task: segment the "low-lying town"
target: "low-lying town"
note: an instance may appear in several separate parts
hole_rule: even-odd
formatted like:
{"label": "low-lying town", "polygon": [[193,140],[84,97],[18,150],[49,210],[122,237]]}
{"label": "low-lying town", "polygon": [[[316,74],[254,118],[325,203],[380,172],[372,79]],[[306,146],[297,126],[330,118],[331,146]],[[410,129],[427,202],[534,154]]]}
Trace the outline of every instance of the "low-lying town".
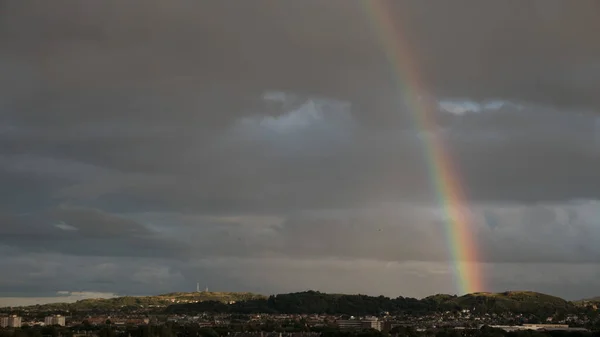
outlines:
{"label": "low-lying town", "polygon": [[0,327],[5,328],[20,328],[26,326],[59,326],[70,327],[93,326],[110,326],[115,328],[131,326],[150,325],[160,325],[170,323],[187,324],[196,325],[200,327],[228,327],[235,331],[243,332],[244,327],[271,327],[273,331],[285,332],[293,330],[308,331],[312,328],[325,327],[335,327],[341,330],[353,330],[372,329],[380,331],[391,331],[396,327],[411,327],[418,331],[424,331],[429,329],[450,328],[459,330],[487,326],[498,328],[506,331],[525,330],[547,330],[588,331],[587,327],[592,323],[589,318],[572,315],[566,316],[559,320],[549,317],[542,323],[528,323],[528,318],[521,315],[499,315],[493,314],[473,315],[467,309],[457,313],[447,312],[415,316],[408,315],[396,316],[384,314],[378,317],[374,316],[358,317],[343,315],[315,315],[301,314],[297,315],[279,314],[212,314],[206,313],[198,315],[129,314],[122,314],[114,312],[97,315],[66,315],[54,314],[42,317],[38,311],[25,312],[23,316],[11,315],[0,317]]}
{"label": "low-lying town", "polygon": [[[62,303],[13,308],[0,308],[0,337],[192,337],[246,336],[263,337],[347,337],[359,334],[363,337],[384,335],[416,337],[468,337],[503,336],[518,337],[534,333],[555,337],[561,333],[584,334],[600,336],[600,312],[595,301],[569,302],[559,298],[532,292],[477,293],[460,296],[436,295],[422,299],[400,298],[392,299],[380,296],[326,294],[313,291],[276,295],[268,297],[249,293],[213,293],[199,291],[195,293],[175,293],[145,297],[126,297],[80,301],[70,304]],[[311,314],[307,312],[320,312],[323,314]]]}

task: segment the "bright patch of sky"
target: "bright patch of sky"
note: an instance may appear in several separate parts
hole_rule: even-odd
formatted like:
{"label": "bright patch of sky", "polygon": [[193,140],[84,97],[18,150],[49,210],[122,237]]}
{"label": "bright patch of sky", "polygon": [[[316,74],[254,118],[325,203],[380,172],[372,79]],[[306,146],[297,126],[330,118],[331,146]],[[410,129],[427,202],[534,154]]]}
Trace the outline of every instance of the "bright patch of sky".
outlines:
{"label": "bright patch of sky", "polygon": [[463,115],[467,113],[474,112],[481,112],[481,105],[474,102],[468,101],[441,101],[438,106],[444,111],[458,115]]}
{"label": "bright patch of sky", "polygon": [[326,151],[326,147],[336,147],[347,143],[351,139],[356,125],[351,113],[351,103],[333,99],[314,97],[301,98],[297,95],[278,92],[269,92],[262,97],[269,103],[277,103],[278,109],[276,115],[271,114],[259,115],[243,118],[237,121],[230,130],[226,138],[226,142],[262,143],[278,151],[300,151],[296,154],[307,151],[310,153]]}
{"label": "bright patch of sky", "polygon": [[483,102],[481,103],[469,100],[441,100],[438,104],[440,109],[447,112],[458,115],[464,115],[468,113],[477,113],[485,111],[492,111],[499,110],[505,107],[509,106],[520,110],[520,109],[524,108],[521,105],[511,102],[503,100],[495,100]]}
{"label": "bright patch of sky", "polygon": [[258,116],[242,119],[241,123],[247,126],[259,126],[267,131],[283,134],[299,131],[303,131],[309,128],[318,127],[325,124],[330,124],[331,119],[335,119],[339,122],[351,122],[350,110],[351,106],[349,102],[341,101],[332,99],[311,97],[302,102],[294,108],[287,109],[290,105],[298,101],[298,96],[284,92],[270,91],[263,95],[263,100],[274,102],[283,103],[283,114],[276,116]]}
{"label": "bright patch of sky", "polygon": [[288,133],[302,130],[319,123],[324,119],[323,112],[320,108],[319,104],[312,100],[310,100],[297,109],[280,116],[272,117],[270,116],[257,119],[245,120],[244,122],[252,124],[257,124],[270,131],[280,133]]}
{"label": "bright patch of sky", "polygon": [[73,226],[69,225],[66,223],[62,221],[57,224],[53,225],[56,227],[62,230],[69,231],[75,231],[79,230],[79,229]]}
{"label": "bright patch of sky", "polygon": [[113,293],[91,292],[80,292],[62,291],[58,291],[55,296],[31,297],[0,297],[0,307],[7,306],[24,306],[53,303],[71,303],[85,299],[92,299],[103,298],[105,299],[117,297],[117,295]]}

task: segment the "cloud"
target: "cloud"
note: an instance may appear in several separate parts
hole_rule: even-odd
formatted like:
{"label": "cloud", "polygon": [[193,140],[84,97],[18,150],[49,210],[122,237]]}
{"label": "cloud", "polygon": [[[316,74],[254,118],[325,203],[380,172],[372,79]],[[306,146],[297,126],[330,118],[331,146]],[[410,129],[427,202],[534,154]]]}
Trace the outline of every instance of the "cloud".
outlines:
{"label": "cloud", "polygon": [[[12,184],[19,179],[26,179],[38,189],[44,187],[51,197],[61,201],[83,200],[90,205],[118,196],[122,208],[140,207],[143,211],[178,208],[186,210],[239,211],[274,211],[294,208],[345,207],[364,201],[435,201],[426,162],[427,150],[420,139],[422,131],[408,125],[388,130],[374,130],[361,126],[357,113],[346,103],[309,97],[295,102],[293,107],[277,116],[256,114],[234,120],[221,130],[216,129],[207,134],[183,133],[179,136],[141,138],[143,142],[100,137],[91,132],[71,147],[72,138],[49,140],[42,146],[37,142],[26,150],[32,154],[5,155],[3,169]],[[439,112],[445,119],[432,131],[443,137],[451,158],[455,161],[469,196],[477,201],[500,202],[548,200],[561,201],[577,198],[599,198],[595,172],[599,170],[596,117],[588,112],[567,113],[552,107],[509,102],[458,118]],[[189,129],[190,116],[173,117],[170,123]],[[23,135],[18,144],[33,144],[33,139]],[[102,125],[92,124],[88,127],[103,129]],[[95,147],[93,153],[87,150],[90,146]],[[527,186],[546,186],[543,189]]]}
{"label": "cloud", "polygon": [[5,224],[0,230],[1,236],[0,243],[7,246],[28,251],[62,253],[89,256],[128,256],[151,257],[171,257],[184,256],[187,247],[176,240],[168,238],[132,220],[95,209],[67,206],[63,205],[40,213],[18,216],[7,214],[2,216]]}
{"label": "cloud", "polygon": [[468,100],[442,100],[438,103],[441,111],[443,111],[460,116],[462,116],[468,113],[474,113],[496,111],[503,109],[510,108],[517,111],[525,108],[523,105],[509,101],[499,100],[492,100],[484,102],[475,102]]}
{"label": "cloud", "polygon": [[[35,252],[42,250],[58,253],[90,256],[141,257],[166,257],[186,262],[200,256],[204,258],[262,258],[317,259],[325,257],[335,259],[368,259],[386,262],[450,262],[455,258],[449,250],[453,244],[446,231],[453,230],[443,209],[438,206],[421,206],[403,203],[373,205],[360,208],[303,211],[283,216],[258,216],[252,215],[226,216],[210,216],[175,213],[133,213],[116,216],[95,210],[67,208],[50,212],[51,216],[67,219],[62,227],[37,225],[39,236],[25,235],[36,227],[3,228],[4,245]],[[466,224],[478,250],[477,254],[468,257],[470,262],[487,263],[600,263],[600,251],[592,244],[598,235],[600,204],[596,201],[579,201],[560,204],[508,205],[472,205],[467,211],[471,220]],[[64,247],[64,242],[73,241],[81,242]]]}
{"label": "cloud", "polygon": [[449,101],[443,101],[439,103],[441,110],[458,115],[463,115],[470,112],[480,112],[481,108],[480,104],[468,101],[463,102]]}
{"label": "cloud", "polygon": [[59,228],[66,231],[74,231],[78,230],[78,228],[67,224],[61,221],[60,223],[56,224],[55,223],[55,227]]}
{"label": "cloud", "polygon": [[[4,279],[0,282],[3,290],[0,294],[3,298],[38,298],[57,297],[57,291],[64,291],[68,288],[69,295],[59,294],[62,302],[95,296],[99,297],[111,293],[117,295],[149,295],[169,292],[173,289],[185,289],[186,282],[182,278],[179,263],[159,257],[151,258],[103,256],[85,256],[47,252],[43,253],[20,251],[16,255],[13,248],[13,254],[7,255],[0,264],[4,270],[10,270],[14,278]],[[163,282],[168,279],[168,283]]]}
{"label": "cloud", "polygon": [[[170,92],[190,92],[190,87],[196,86],[204,91],[220,92],[229,86],[232,91],[260,91],[275,88],[354,100],[373,108],[368,110],[382,122],[394,119],[393,113],[383,111],[398,99],[389,95],[382,101],[382,93],[398,91],[390,83],[390,66],[384,51],[392,47],[377,34],[382,18],[372,18],[361,3],[309,1],[303,6],[262,1],[243,5],[239,12],[223,4],[191,4],[179,1],[166,5],[154,2],[124,4],[112,1],[84,9],[72,1],[64,0],[50,8],[44,4],[25,6],[15,1],[5,2],[2,19],[2,41],[12,52],[5,57],[6,62],[17,63],[26,81],[11,90],[22,95],[29,90],[55,92],[58,87],[80,92],[130,88],[164,89]],[[561,11],[547,10],[553,6],[534,1],[494,4],[463,0],[456,4],[432,5],[414,1],[386,2],[385,9],[410,47],[410,53],[417,62],[414,69],[435,95],[451,97],[469,97],[479,100],[501,97],[567,106],[599,106],[593,92],[598,85],[597,66],[598,49],[594,34],[598,27],[596,3],[592,0],[561,6]],[[27,118],[34,116],[23,109],[17,109]],[[226,116],[214,114],[210,119],[216,121]],[[39,62],[35,55],[44,55],[46,62]],[[42,73],[46,74],[43,81],[34,81]],[[504,24],[508,18],[513,23],[507,28]],[[115,116],[117,112],[106,112],[106,116]],[[557,34],[557,27],[568,27]],[[312,23],[308,29],[305,24],[309,19]]]}
{"label": "cloud", "polygon": [[282,92],[278,99],[285,99],[282,108],[286,107],[282,114],[271,116],[262,114],[239,119],[226,131],[222,146],[226,147],[225,152],[241,145],[241,149],[248,149],[247,145],[255,145],[250,150],[254,152],[263,150],[267,155],[286,156],[292,154],[296,156],[314,155],[321,156],[327,153],[332,153],[352,143],[353,133],[356,129],[356,123],[351,112],[351,104],[347,102],[315,97],[308,97],[301,101],[296,98],[287,99],[289,95]]}
{"label": "cloud", "polygon": [[[197,281],[215,290],[246,290],[264,293],[318,289],[323,291],[411,296],[423,296],[439,292],[454,293],[454,261],[450,258],[443,213],[440,208],[401,204],[385,204],[357,209],[307,211],[283,218],[276,216],[208,216],[173,213],[134,213],[121,216],[142,223],[152,220],[151,228],[166,240],[153,248],[164,249],[164,243],[171,239],[181,245],[194,244],[185,257],[172,259],[161,249],[153,256],[140,255],[138,246],[129,246],[129,253],[114,255],[85,253],[98,251],[94,245],[115,247],[114,239],[108,235],[104,241],[86,241],[82,251],[53,249],[49,243],[43,244],[49,251],[42,255],[22,244],[4,247],[2,269],[14,271],[21,281],[16,283],[6,279],[2,284],[6,295],[30,291],[34,294],[67,288],[126,294],[149,294],[192,289]],[[471,209],[471,230],[479,251],[478,260],[466,262],[480,267],[487,290],[534,289],[575,299],[593,294],[598,271],[600,252],[593,243],[597,236],[599,203],[591,200],[554,204],[473,205]],[[496,224],[488,226],[492,217]],[[124,228],[119,235],[129,232]]]}
{"label": "cloud", "polygon": [[[110,161],[89,163],[89,153],[77,150],[64,154],[35,150],[29,155],[15,154],[2,157],[5,177],[33,177],[49,187],[48,208],[30,208],[22,215],[5,213],[9,226],[3,228],[5,246],[27,252],[47,252],[92,258],[164,258],[177,260],[181,274],[175,283],[165,268],[152,265],[133,273],[132,284],[144,279],[154,280],[144,286],[148,293],[197,280],[192,263],[197,257],[219,259],[286,259],[290,261],[315,261],[325,258],[335,261],[365,259],[383,264],[425,263],[442,265],[450,263],[444,219],[440,214],[423,157],[422,130],[406,127],[375,131],[361,125],[350,105],[334,100],[280,94],[281,115],[256,114],[234,120],[204,143],[184,146],[182,151],[175,151],[179,141],[166,145],[161,138],[150,138],[144,147],[121,139],[120,143],[129,150],[153,148],[152,156],[115,157]],[[471,263],[527,265],[558,263],[597,263],[600,255],[590,238],[595,237],[595,166],[595,116],[584,111],[573,116],[551,107],[509,102],[484,104],[480,112],[446,119],[432,131],[445,139],[462,176],[473,220],[471,230],[480,247],[480,255]],[[268,290],[223,271],[210,278],[214,285],[220,277],[233,287]],[[82,141],[113,142],[92,131]],[[115,153],[111,146],[100,150],[110,157]],[[264,272],[273,273],[278,267],[265,266]],[[90,131],[104,126],[91,123]],[[278,289],[293,289],[283,282]],[[346,289],[362,289],[358,283]],[[105,280],[115,283],[107,272]],[[573,203],[577,198],[591,201]],[[571,165],[563,166],[566,157]],[[185,120],[173,120],[184,125]]]}

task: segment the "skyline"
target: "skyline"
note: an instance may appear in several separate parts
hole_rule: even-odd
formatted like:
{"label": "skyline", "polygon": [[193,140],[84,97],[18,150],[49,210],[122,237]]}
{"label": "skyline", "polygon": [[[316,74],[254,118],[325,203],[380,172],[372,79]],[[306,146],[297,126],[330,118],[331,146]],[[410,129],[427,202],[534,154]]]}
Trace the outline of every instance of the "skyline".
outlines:
{"label": "skyline", "polygon": [[512,2],[465,0],[434,4],[417,1],[306,0],[301,3],[258,0],[243,3],[140,0],[103,2],[3,0],[0,7],[0,91],[0,270],[14,277],[0,279],[0,297],[46,298],[60,291],[112,294],[152,294],[185,290],[198,282],[212,289],[274,293],[307,290],[420,297],[432,294],[525,289],[575,299],[600,295],[600,95],[600,45],[596,42],[600,24],[598,1],[531,0]]}

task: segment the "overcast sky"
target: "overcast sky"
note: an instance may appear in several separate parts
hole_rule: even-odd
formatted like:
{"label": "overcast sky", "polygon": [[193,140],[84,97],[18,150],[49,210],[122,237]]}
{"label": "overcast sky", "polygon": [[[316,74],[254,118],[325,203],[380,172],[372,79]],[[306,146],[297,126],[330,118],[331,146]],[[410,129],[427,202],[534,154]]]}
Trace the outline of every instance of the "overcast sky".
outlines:
{"label": "overcast sky", "polygon": [[[308,290],[420,297],[436,293],[456,293],[442,210],[427,169],[422,138],[433,134],[443,140],[461,178],[467,199],[463,206],[471,215],[470,231],[480,250],[472,263],[481,270],[487,291],[536,290],[573,299],[600,295],[600,42],[600,5],[599,1],[517,0],[392,1],[385,7],[412,58],[411,69],[422,83],[418,91],[388,61],[378,30],[381,23],[369,13],[369,4],[351,0],[262,1],[62,0],[1,0],[0,13],[0,270],[11,277],[0,277],[0,297],[34,297],[41,301],[58,294],[70,300],[90,295],[124,294],[135,295],[195,290],[197,281],[211,290],[271,293]],[[410,117],[415,106],[406,101],[407,89],[429,103],[435,124],[429,131],[416,128]]]}

